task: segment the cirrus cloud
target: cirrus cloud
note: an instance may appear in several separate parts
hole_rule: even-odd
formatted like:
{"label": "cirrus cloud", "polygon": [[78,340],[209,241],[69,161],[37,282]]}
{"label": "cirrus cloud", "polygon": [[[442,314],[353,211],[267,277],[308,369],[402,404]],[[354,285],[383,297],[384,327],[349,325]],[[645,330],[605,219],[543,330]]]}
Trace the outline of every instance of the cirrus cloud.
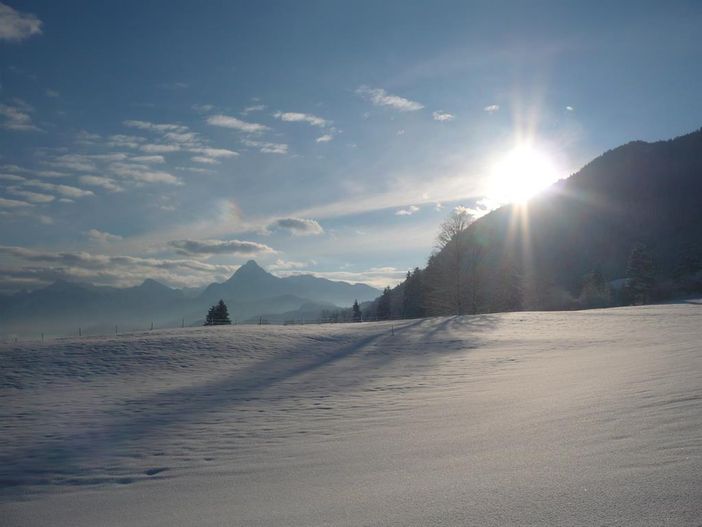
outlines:
{"label": "cirrus cloud", "polygon": [[236,240],[174,240],[167,243],[178,252],[182,254],[193,255],[209,255],[224,254],[247,255],[270,253],[276,253],[274,249],[267,245],[256,242]]}

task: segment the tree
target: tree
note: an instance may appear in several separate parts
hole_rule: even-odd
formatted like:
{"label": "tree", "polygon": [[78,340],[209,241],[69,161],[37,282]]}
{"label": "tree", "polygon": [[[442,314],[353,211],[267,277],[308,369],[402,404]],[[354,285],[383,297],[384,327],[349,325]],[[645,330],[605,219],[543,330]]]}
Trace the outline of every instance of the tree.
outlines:
{"label": "tree", "polygon": [[377,310],[377,315],[379,320],[386,320],[390,319],[391,313],[391,291],[390,287],[386,287],[383,292],[382,296],[378,299]]}
{"label": "tree", "polygon": [[434,314],[453,314],[462,315],[465,311],[465,296],[466,280],[464,280],[467,242],[466,230],[470,224],[470,216],[465,209],[457,207],[441,225],[437,240],[438,253],[430,259],[430,266],[433,262],[434,268],[429,274],[431,291],[430,301]]}
{"label": "tree", "polygon": [[424,295],[422,277],[421,271],[416,267],[411,273],[408,270],[404,286],[404,292],[402,300],[402,318],[420,318],[426,315],[424,303]]}
{"label": "tree", "polygon": [[637,244],[633,249],[630,255],[627,268],[627,281],[626,288],[632,303],[637,304],[645,304],[651,301],[651,294],[655,283],[653,258],[647,247],[643,244]]}
{"label": "tree", "polygon": [[210,307],[208,311],[204,325],[206,326],[219,325],[231,325],[231,321],[229,317],[228,310],[226,305],[221,298],[218,303]]}
{"label": "tree", "polygon": [[587,274],[584,278],[579,301],[581,306],[587,308],[596,308],[607,307],[610,303],[610,293],[601,270],[597,268],[592,272]]}
{"label": "tree", "polygon": [[352,307],[352,318],[354,322],[360,322],[362,319],[362,314],[357,299],[356,299]]}

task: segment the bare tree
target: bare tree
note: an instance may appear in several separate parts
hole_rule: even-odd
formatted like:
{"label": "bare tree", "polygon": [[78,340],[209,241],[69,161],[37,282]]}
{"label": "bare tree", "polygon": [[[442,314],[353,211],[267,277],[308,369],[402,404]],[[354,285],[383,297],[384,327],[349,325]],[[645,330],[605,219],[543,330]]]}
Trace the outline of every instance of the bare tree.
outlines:
{"label": "bare tree", "polygon": [[455,209],[441,225],[437,240],[438,253],[435,259],[436,264],[439,268],[438,276],[439,286],[435,291],[435,299],[446,306],[451,312],[459,315],[464,314],[464,294],[465,285],[463,277],[467,241],[465,232],[471,222],[471,217],[466,210]]}

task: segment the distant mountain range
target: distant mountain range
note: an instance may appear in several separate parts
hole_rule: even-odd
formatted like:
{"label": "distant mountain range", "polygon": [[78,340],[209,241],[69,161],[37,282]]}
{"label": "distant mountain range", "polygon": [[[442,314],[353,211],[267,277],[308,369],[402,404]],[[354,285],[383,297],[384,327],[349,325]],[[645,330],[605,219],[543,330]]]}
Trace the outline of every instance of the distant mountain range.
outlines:
{"label": "distant mountain range", "polygon": [[118,331],[149,328],[152,322],[157,326],[198,325],[203,320],[208,306],[221,299],[227,303],[232,320],[244,321],[253,320],[262,315],[272,316],[299,311],[310,319],[323,310],[337,306],[348,307],[357,299],[361,302],[376,298],[381,291],[367,285],[333,281],[309,275],[278,277],[266,271],[252,260],[240,267],[226,282],[211,284],[199,293],[188,290],[173,289],[149,278],[137,287],[119,288],[58,281],[42,289],[0,297],[0,334],[40,334],[67,335],[76,333],[79,327],[84,333],[105,333],[117,327]]}

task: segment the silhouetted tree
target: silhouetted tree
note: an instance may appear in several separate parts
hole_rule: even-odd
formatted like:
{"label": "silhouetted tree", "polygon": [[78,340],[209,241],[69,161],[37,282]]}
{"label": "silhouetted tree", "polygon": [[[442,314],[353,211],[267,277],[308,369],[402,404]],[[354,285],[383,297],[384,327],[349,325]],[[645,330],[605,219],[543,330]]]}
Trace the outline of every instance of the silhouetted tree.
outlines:
{"label": "silhouetted tree", "polygon": [[422,273],[419,268],[415,267],[411,274],[408,270],[404,286],[404,291],[401,314],[403,318],[420,318],[425,316],[426,312],[424,304],[424,292],[422,278]]}
{"label": "silhouetted tree", "polygon": [[356,298],[352,307],[352,320],[355,322],[360,322],[362,319],[362,315],[360,307]]}
{"label": "silhouetted tree", "polygon": [[629,258],[627,269],[627,282],[626,286],[631,302],[635,304],[645,304],[651,301],[651,293],[655,284],[654,269],[654,264],[652,256],[647,247],[643,244],[637,244],[633,249]]}
{"label": "silhouetted tree", "polygon": [[470,216],[465,210],[459,209],[453,211],[441,225],[437,240],[437,246],[438,252],[430,258],[429,266],[433,266],[428,276],[428,286],[431,293],[428,299],[432,310],[436,314],[463,314],[465,301],[465,281],[466,239],[465,232],[470,224]]}
{"label": "silhouetted tree", "polygon": [[219,325],[230,325],[231,321],[229,317],[228,310],[226,305],[221,299],[217,304],[212,306],[208,311],[204,325],[206,326]]}
{"label": "silhouetted tree", "polygon": [[587,274],[584,278],[579,301],[581,307],[592,308],[607,307],[610,303],[610,293],[601,270],[597,268],[592,272]]}
{"label": "silhouetted tree", "polygon": [[386,320],[390,319],[391,313],[391,291],[390,287],[386,287],[383,292],[382,296],[378,299],[377,308],[377,316],[379,320]]}

